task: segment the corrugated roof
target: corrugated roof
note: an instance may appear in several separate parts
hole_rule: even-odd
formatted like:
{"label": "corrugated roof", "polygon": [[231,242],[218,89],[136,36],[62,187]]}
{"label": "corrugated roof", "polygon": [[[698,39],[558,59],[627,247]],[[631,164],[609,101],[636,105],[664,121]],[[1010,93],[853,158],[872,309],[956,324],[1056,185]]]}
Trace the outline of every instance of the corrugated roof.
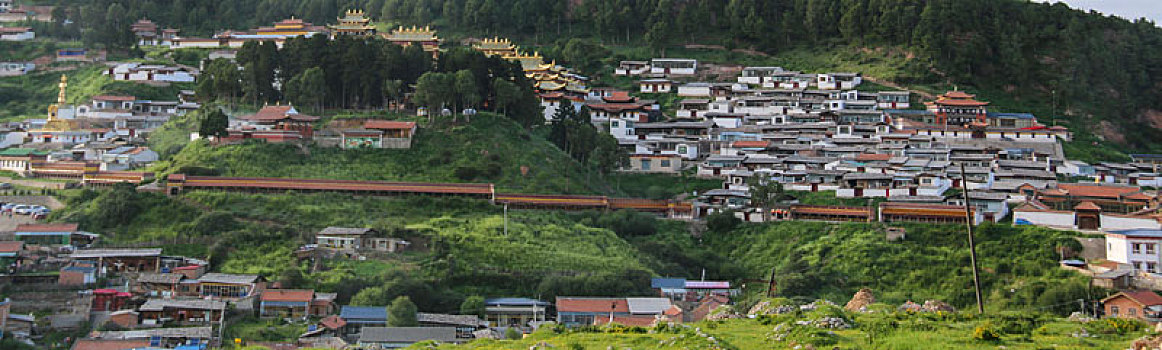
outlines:
{"label": "corrugated roof", "polygon": [[670,299],[666,298],[626,298],[626,301],[630,314],[660,314],[671,307]]}
{"label": "corrugated roof", "polygon": [[379,321],[386,322],[388,317],[387,306],[342,306],[340,312],[340,317],[341,317],[349,322],[366,321]]}

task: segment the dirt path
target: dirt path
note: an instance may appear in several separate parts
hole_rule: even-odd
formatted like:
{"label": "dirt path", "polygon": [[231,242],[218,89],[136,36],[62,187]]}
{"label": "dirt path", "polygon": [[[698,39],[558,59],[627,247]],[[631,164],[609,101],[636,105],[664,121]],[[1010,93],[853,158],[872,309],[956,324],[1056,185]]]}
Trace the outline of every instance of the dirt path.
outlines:
{"label": "dirt path", "polygon": [[867,76],[863,76],[863,79],[876,84],[888,87],[899,90],[908,90],[913,93],[925,99],[929,100],[933,100],[937,97],[929,92],[914,90],[910,90],[906,87],[900,85],[890,81],[880,79],[873,77]]}

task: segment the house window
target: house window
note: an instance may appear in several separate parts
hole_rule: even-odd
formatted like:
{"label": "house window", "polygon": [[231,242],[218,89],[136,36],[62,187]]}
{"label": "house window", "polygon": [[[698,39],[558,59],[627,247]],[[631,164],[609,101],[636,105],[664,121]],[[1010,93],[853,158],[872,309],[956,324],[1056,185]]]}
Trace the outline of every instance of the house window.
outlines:
{"label": "house window", "polygon": [[645,159],[641,160],[641,166],[642,170],[650,170],[651,168],[651,161],[648,159]]}
{"label": "house window", "polygon": [[1144,244],[1145,246],[1145,254],[1151,255],[1155,254],[1155,250],[1156,244],[1149,243],[1151,244]]}
{"label": "house window", "polygon": [[1132,246],[1132,253],[1135,254],[1141,254],[1141,244],[1137,243],[1133,243]]}
{"label": "house window", "polygon": [[1119,316],[1120,311],[1118,306],[1111,306],[1110,309],[1110,314],[1113,316]]}
{"label": "house window", "polygon": [[1147,262],[1146,265],[1147,266],[1146,271],[1150,273],[1158,273],[1157,267],[1157,263],[1153,262]]}
{"label": "house window", "polygon": [[612,127],[616,128],[620,126],[618,125],[621,124],[617,121],[612,121],[611,123]]}
{"label": "house window", "polygon": [[1129,316],[1133,317],[1137,315],[1137,309],[1135,308],[1128,308],[1127,313]]}
{"label": "house window", "polygon": [[667,159],[664,159],[660,161],[660,166],[663,168],[670,168],[671,166],[671,161]]}

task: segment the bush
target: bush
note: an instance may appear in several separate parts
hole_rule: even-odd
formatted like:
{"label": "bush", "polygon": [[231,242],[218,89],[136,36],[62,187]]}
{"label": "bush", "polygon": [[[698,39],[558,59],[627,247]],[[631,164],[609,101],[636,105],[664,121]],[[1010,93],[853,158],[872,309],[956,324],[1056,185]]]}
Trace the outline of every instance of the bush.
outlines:
{"label": "bush", "polygon": [[709,215],[706,220],[708,229],[712,232],[717,232],[721,233],[728,232],[736,228],[736,227],[743,222],[735,216],[733,211],[722,211]]}
{"label": "bush", "polygon": [[975,327],[972,336],[973,339],[979,341],[995,342],[1000,340],[1001,336],[1001,332],[993,325],[991,321],[986,321]]}
{"label": "bush", "polygon": [[517,340],[522,339],[523,335],[523,334],[514,327],[509,327],[505,332],[505,338],[511,340]]}
{"label": "bush", "polygon": [[1089,331],[1094,333],[1111,334],[1124,335],[1128,333],[1135,332],[1143,329],[1147,326],[1143,322],[1134,319],[1116,318],[1107,318],[1086,323],[1085,328]]}

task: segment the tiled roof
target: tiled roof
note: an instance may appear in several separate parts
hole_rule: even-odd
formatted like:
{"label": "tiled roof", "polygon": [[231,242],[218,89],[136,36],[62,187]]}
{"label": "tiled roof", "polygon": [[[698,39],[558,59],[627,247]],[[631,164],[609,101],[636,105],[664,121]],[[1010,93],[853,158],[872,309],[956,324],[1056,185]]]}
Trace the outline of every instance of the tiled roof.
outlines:
{"label": "tiled roof", "polygon": [[1140,187],[1130,186],[1117,186],[1090,184],[1059,184],[1058,189],[1064,190],[1068,195],[1080,197],[1097,197],[1116,198],[1120,196],[1135,193],[1140,191]]}
{"label": "tiled roof", "polygon": [[365,235],[371,233],[376,231],[370,228],[354,228],[336,227],[332,226],[324,229],[317,234],[322,235]]}
{"label": "tiled roof", "polygon": [[332,315],[324,318],[319,323],[326,328],[331,329],[338,329],[343,327],[348,323],[344,319],[336,315]]}
{"label": "tiled roof", "polygon": [[1127,291],[1119,293],[1145,306],[1162,305],[1162,297],[1152,291],[1146,290],[1139,290],[1135,291]]}
{"label": "tiled roof", "polygon": [[282,302],[310,302],[313,298],[314,294],[314,290],[291,290],[269,289],[263,292],[261,300],[263,301]]}
{"label": "tiled roof", "polygon": [[456,342],[456,327],[364,327],[359,338],[359,343],[404,343],[408,344],[426,340],[435,340],[441,342]]}
{"label": "tiled roof", "polygon": [[555,300],[558,312],[595,312],[599,313],[604,312],[629,313],[629,308],[626,299],[622,298],[577,298],[559,297]]}
{"label": "tiled roof", "polygon": [[11,252],[20,252],[23,248],[23,242],[19,241],[0,241],[0,252],[10,253]]}
{"label": "tiled roof", "polygon": [[62,224],[28,224],[18,225],[15,231],[18,232],[75,232],[78,228],[78,224],[74,223],[64,223]]}
{"label": "tiled roof", "polygon": [[1101,207],[1100,207],[1092,202],[1088,201],[1084,201],[1086,202],[1082,202],[1073,208],[1075,209],[1073,210],[1101,210]]}
{"label": "tiled roof", "polygon": [[290,119],[302,121],[311,121],[318,120],[318,117],[311,116],[297,113],[291,106],[266,106],[254,114],[241,117],[239,119],[258,121],[275,121],[285,119]]}

